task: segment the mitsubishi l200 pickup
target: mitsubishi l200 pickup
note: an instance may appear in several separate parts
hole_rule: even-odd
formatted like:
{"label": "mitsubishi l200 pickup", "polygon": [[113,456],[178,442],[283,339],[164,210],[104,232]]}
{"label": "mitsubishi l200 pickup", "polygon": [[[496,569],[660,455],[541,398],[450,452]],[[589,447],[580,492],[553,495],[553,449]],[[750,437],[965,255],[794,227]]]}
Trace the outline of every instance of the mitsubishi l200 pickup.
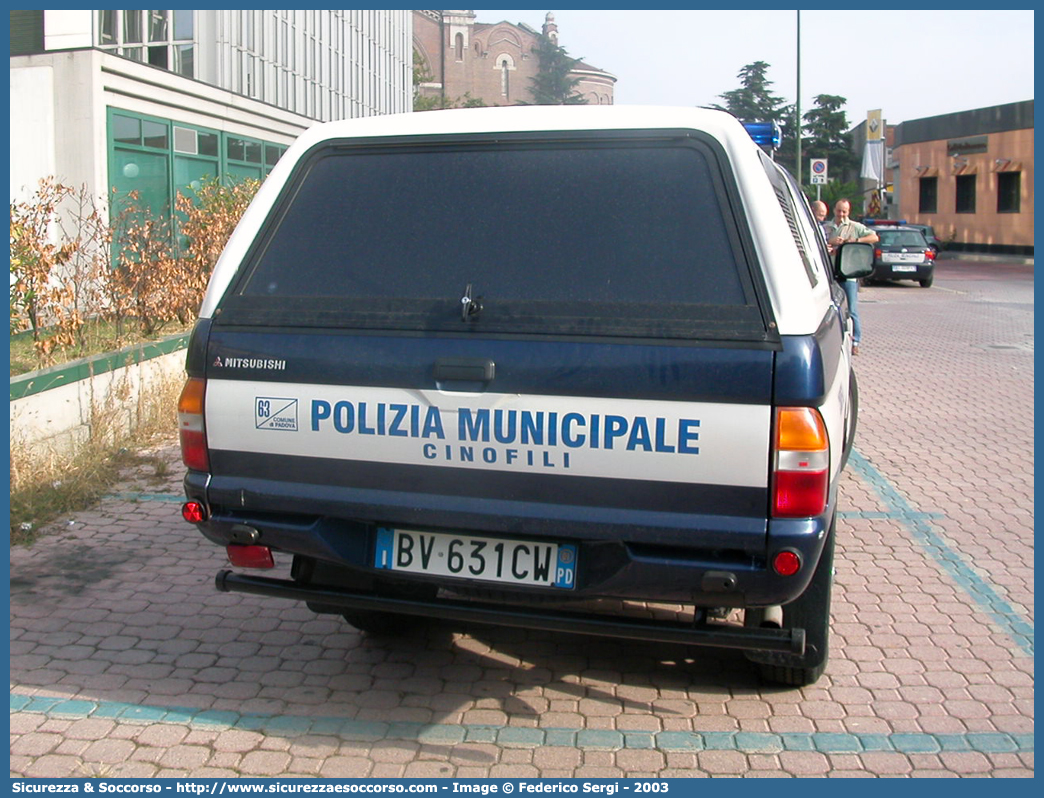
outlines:
{"label": "mitsubishi l200 pickup", "polygon": [[[801,190],[732,116],[701,109],[572,106],[471,109],[376,117],[317,125],[298,138],[262,186],[217,262],[189,347],[179,420],[186,475],[184,517],[226,552],[235,570],[219,570],[217,588],[301,601],[367,632],[394,632],[419,619],[486,623],[741,650],[770,681],[799,686],[816,681],[826,666],[839,480],[856,428],[857,388],[851,365],[851,326],[838,281],[869,273],[870,245],[846,244],[832,263]],[[691,609],[685,621],[640,619],[598,607],[622,602],[667,602]],[[284,556],[285,578],[257,575]]]}

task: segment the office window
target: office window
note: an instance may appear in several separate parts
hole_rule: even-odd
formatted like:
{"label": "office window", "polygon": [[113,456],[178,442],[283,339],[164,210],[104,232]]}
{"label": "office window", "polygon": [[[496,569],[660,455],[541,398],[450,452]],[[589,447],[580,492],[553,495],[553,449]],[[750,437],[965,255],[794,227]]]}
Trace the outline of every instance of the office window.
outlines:
{"label": "office window", "polygon": [[117,32],[118,28],[117,12],[113,10],[102,10],[98,12],[99,14],[99,46],[115,45],[118,41],[118,36]]}
{"label": "office window", "polygon": [[147,24],[149,45],[148,50],[148,62],[152,65],[165,69],[169,69],[170,63],[170,53],[167,43],[170,37],[169,26],[169,10],[151,10],[147,12],[148,16]]}
{"label": "office window", "polygon": [[264,146],[266,173],[272,169],[286,150],[286,147],[266,143]]}
{"label": "office window", "polygon": [[1021,172],[1000,172],[997,174],[998,180],[997,213],[1018,213],[1021,209]]}
{"label": "office window", "polygon": [[919,212],[924,213],[937,213],[938,192],[937,177],[923,177],[919,179]]}
{"label": "office window", "polygon": [[[175,209],[178,193],[194,200],[202,183],[211,177],[232,183],[248,178],[262,181],[286,150],[286,145],[244,138],[205,128],[192,127],[175,121],[143,116],[120,109],[109,109],[109,184],[111,191],[111,205],[114,216],[130,206],[141,207],[160,219],[173,223],[175,232],[184,216]],[[178,231],[179,246],[187,247],[187,239]],[[131,192],[136,193],[137,199],[131,202]]]}
{"label": "office window", "polygon": [[123,18],[123,41],[126,43],[142,43],[142,30],[143,12],[139,10],[127,10],[122,12]]}
{"label": "office window", "polygon": [[247,178],[261,180],[267,172],[263,165],[263,142],[227,135],[226,140],[225,177],[234,182]]}
{"label": "office window", "polygon": [[141,145],[142,141],[141,126],[141,119],[134,117],[129,117],[122,115],[114,114],[111,119],[110,123],[111,137],[113,141],[119,144],[126,144]]}
{"label": "office window", "polygon": [[98,10],[98,46],[105,51],[180,74],[189,77],[194,77],[194,22],[193,11],[150,10]]}
{"label": "office window", "polygon": [[960,175],[956,177],[956,202],[955,211],[958,213],[975,213],[976,207],[976,174]]}
{"label": "office window", "polygon": [[142,124],[143,138],[144,146],[160,149],[168,149],[169,125],[165,122],[159,122],[147,120],[143,120]]}

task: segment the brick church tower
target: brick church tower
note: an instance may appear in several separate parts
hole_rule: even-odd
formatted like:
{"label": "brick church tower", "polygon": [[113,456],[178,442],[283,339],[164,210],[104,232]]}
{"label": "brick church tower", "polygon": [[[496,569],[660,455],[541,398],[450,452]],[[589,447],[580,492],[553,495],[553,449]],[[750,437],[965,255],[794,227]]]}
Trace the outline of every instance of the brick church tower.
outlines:
{"label": "brick church tower", "polygon": [[[476,22],[474,12],[467,10],[413,10],[414,49],[420,58],[420,64],[431,80],[418,88],[424,96],[445,96],[448,101],[480,100],[487,106],[505,106],[531,101],[530,79],[537,74],[539,67],[536,50],[540,34],[528,25],[503,21],[494,24]],[[591,104],[612,104],[616,76],[580,61],[571,73],[581,79],[575,89]],[[548,12],[542,32],[557,43],[559,34],[554,15]]]}

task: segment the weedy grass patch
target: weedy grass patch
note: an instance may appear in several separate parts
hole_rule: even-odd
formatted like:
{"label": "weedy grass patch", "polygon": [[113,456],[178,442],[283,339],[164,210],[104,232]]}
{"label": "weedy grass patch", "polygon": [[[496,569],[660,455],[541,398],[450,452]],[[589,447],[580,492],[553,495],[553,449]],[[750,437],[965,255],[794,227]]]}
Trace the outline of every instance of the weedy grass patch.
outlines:
{"label": "weedy grass patch", "polygon": [[181,378],[171,377],[141,391],[131,400],[129,381],[125,381],[107,399],[92,406],[92,417],[88,435],[74,443],[11,441],[10,462],[10,545],[31,545],[51,524],[65,515],[85,509],[96,503],[117,485],[128,468],[143,467],[158,482],[170,472],[168,463],[142,451],[160,442],[173,441],[177,427],[177,400],[181,387]]}
{"label": "weedy grass patch", "polygon": [[152,334],[145,334],[137,323],[97,318],[86,321],[81,330],[80,338],[75,345],[54,350],[44,363],[30,331],[15,334],[10,336],[10,376],[14,377],[49,366],[63,365],[77,359],[114,352],[125,347],[162,340],[168,336],[186,333],[191,330],[191,324],[184,324],[174,321],[161,327]]}

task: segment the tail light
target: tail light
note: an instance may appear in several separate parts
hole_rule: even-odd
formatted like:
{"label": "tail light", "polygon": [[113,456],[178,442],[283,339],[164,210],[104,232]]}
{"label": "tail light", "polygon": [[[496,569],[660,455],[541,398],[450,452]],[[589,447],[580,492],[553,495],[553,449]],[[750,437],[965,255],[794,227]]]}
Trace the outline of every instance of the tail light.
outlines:
{"label": "tail light", "polygon": [[186,522],[197,524],[205,522],[208,518],[208,513],[206,507],[201,503],[197,501],[188,501],[183,504],[181,510],[183,518]]}
{"label": "tail light", "polygon": [[930,248],[925,251],[925,257],[926,261],[934,261],[936,255],[935,251]]}
{"label": "tail light", "polygon": [[799,553],[788,548],[777,553],[772,560],[772,566],[774,571],[781,576],[793,576],[799,572],[803,564],[802,559]]}
{"label": "tail light", "polygon": [[230,563],[236,567],[257,568],[269,569],[274,567],[274,558],[271,550],[268,546],[231,544],[226,547],[226,552]]}
{"label": "tail light", "polygon": [[206,442],[204,416],[205,380],[199,378],[188,378],[179,399],[178,408],[179,432],[183,463],[188,469],[200,471],[209,471],[209,457]]}
{"label": "tail light", "polygon": [[874,249],[874,259],[877,260],[881,260],[882,258],[882,249],[878,247]]}
{"label": "tail light", "polygon": [[823,513],[827,503],[829,478],[829,443],[825,424],[818,410],[811,407],[777,408],[774,455],[773,500],[772,513],[774,517],[789,518],[814,516]]}

